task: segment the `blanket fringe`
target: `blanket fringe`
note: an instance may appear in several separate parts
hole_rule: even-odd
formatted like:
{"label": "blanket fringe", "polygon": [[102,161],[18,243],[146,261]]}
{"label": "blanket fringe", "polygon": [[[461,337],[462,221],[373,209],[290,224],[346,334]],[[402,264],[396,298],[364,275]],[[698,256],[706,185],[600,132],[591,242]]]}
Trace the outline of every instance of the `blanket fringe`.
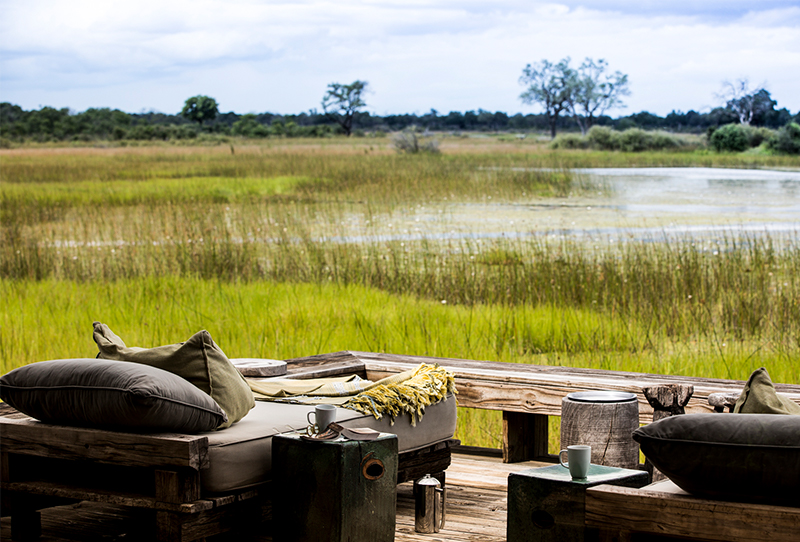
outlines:
{"label": "blanket fringe", "polygon": [[414,427],[418,420],[422,419],[426,407],[439,401],[446,400],[448,393],[456,394],[454,374],[441,367],[437,364],[433,365],[423,363],[414,372],[410,378],[401,382],[391,382],[387,384],[382,384],[362,392],[341,405],[381,419],[385,415],[389,415],[393,424],[395,419],[402,414],[408,413],[411,417],[411,423]]}

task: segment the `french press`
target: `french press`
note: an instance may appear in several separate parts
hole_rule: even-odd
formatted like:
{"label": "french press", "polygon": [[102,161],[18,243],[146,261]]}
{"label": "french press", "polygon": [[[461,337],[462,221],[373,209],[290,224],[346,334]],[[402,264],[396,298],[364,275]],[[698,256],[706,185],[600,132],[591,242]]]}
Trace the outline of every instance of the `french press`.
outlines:
{"label": "french press", "polygon": [[[424,477],[414,483],[415,503],[415,531],[421,533],[433,533],[437,532],[444,527],[445,522],[446,494],[446,488],[440,487],[440,482],[426,473]],[[437,499],[437,494],[441,494],[441,499]]]}

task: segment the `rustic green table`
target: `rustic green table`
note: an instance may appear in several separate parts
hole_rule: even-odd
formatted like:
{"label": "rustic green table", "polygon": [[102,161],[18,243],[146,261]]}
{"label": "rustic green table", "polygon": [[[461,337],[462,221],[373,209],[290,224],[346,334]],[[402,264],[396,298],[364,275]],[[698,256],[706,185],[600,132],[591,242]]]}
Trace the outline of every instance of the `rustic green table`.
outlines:
{"label": "rustic green table", "polygon": [[586,480],[572,480],[568,469],[559,465],[525,470],[509,475],[508,490],[507,542],[549,542],[582,541],[594,538],[597,534],[585,529],[585,501],[587,488],[603,484],[639,488],[649,484],[648,472],[591,464]]}
{"label": "rustic green table", "polygon": [[396,491],[398,464],[398,440],[394,434],[382,433],[377,439],[372,441],[335,440],[319,441],[304,440],[295,434],[274,436],[272,446],[273,499],[274,542],[340,542],[360,540],[375,542],[390,542],[394,540],[396,520]]}

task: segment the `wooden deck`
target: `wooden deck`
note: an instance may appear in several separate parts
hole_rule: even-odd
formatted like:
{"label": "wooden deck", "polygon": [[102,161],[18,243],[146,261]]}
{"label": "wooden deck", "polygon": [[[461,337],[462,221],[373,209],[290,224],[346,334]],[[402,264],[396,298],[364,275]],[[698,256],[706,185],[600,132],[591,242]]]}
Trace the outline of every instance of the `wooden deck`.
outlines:
{"label": "wooden deck", "polygon": [[[414,503],[411,483],[399,484],[398,489],[396,542],[490,542],[506,540],[507,489],[508,473],[548,464],[528,462],[510,464],[502,462],[499,452],[493,457],[457,453],[453,455],[453,462],[447,472],[448,502],[446,527],[438,534],[417,534],[414,529]],[[128,542],[153,540],[149,534],[140,531],[143,521],[128,509],[95,503],[84,502],[78,504],[42,510],[42,542]],[[272,540],[270,536],[229,534],[210,538],[208,542],[266,542]],[[10,518],[2,518],[1,540],[11,540]]]}

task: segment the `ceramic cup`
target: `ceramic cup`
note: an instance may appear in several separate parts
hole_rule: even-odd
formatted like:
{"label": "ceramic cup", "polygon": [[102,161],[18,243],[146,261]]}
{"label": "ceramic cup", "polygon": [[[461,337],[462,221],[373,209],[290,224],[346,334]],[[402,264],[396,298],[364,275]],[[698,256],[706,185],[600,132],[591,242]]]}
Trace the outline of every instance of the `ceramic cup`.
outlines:
{"label": "ceramic cup", "polygon": [[[563,467],[568,468],[573,480],[577,480],[586,479],[591,459],[591,447],[587,445],[571,445],[565,450],[561,450],[559,454],[559,461]],[[563,456],[566,452],[568,458],[567,464],[563,461]]]}
{"label": "ceramic cup", "polygon": [[[309,425],[307,432],[316,434],[323,432],[328,428],[329,424],[336,421],[336,407],[332,405],[324,405],[317,405],[313,411],[308,412],[307,417]],[[312,421],[312,415],[314,416]]]}

